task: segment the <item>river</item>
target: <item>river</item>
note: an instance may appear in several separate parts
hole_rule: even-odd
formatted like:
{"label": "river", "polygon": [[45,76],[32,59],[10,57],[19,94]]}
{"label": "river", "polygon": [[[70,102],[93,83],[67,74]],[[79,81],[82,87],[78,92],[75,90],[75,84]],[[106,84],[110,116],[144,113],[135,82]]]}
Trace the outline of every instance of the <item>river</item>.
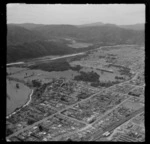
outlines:
{"label": "river", "polygon": [[[31,99],[29,97],[32,92],[32,90],[28,87],[22,83],[14,81],[15,80],[7,80],[7,95],[8,95],[6,99],[7,101],[7,112],[6,114],[8,115],[15,111],[17,107],[18,108],[22,106]],[[16,84],[20,85],[19,86],[19,88],[16,88]]]}

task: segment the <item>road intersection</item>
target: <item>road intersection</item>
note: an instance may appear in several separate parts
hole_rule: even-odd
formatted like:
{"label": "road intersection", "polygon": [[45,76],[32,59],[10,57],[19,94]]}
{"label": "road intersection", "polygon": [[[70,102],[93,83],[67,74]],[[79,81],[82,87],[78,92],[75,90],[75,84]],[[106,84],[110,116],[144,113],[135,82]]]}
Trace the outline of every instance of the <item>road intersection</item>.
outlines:
{"label": "road intersection", "polygon": [[[73,107],[74,106],[80,103],[88,100],[89,99],[90,99],[96,95],[99,94],[104,90],[109,90],[109,88],[114,87],[117,85],[119,85],[127,82],[135,78],[138,73],[136,73],[132,79],[128,80],[118,84],[111,86],[107,88],[105,88],[94,94],[89,97],[78,102],[74,104],[70,105],[59,111],[58,111],[55,113],[37,122],[35,122],[35,123],[20,130],[8,136],[6,139],[9,139],[11,137],[16,136],[20,133],[29,129],[41,123],[42,122],[47,120],[57,114],[59,114],[65,110],[66,110]],[[109,112],[105,112],[107,113],[103,115],[108,115],[106,114],[112,111],[107,111]],[[116,107],[120,105],[120,104],[115,107],[113,109],[117,108]],[[70,118],[69,116],[68,118]]]}

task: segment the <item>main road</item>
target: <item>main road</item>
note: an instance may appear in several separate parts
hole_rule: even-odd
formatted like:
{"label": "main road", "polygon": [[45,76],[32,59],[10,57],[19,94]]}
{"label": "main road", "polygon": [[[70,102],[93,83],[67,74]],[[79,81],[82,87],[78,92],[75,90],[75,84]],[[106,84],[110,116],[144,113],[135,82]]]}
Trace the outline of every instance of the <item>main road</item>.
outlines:
{"label": "main road", "polygon": [[42,122],[47,120],[52,117],[56,114],[58,113],[58,114],[64,111],[65,110],[66,110],[74,106],[79,103],[86,101],[92,97],[93,97],[98,94],[99,94],[104,90],[109,89],[111,87],[116,87],[114,86],[119,85],[127,82],[133,79],[138,73],[136,73],[134,77],[131,79],[127,81],[125,81],[121,83],[111,86],[107,88],[102,89],[98,92],[92,95],[86,99],[84,99],[72,105],[68,106],[61,110],[56,112],[56,113],[53,114],[37,122],[35,122],[35,123],[20,130],[12,134],[5,138],[7,139],[12,138],[10,137],[16,136],[20,133],[33,127],[41,123]]}
{"label": "main road", "polygon": [[[104,114],[97,117],[96,121],[93,122],[95,123],[88,124],[83,128],[76,131],[71,132],[68,134],[61,135],[57,137],[56,137],[52,140],[56,141],[60,139],[62,137],[66,137],[67,136],[68,137],[75,133],[82,131],[90,127],[92,128],[94,124],[98,122],[99,120],[103,118],[108,114],[110,113],[121,105],[127,101],[132,97],[134,96],[129,96],[128,98],[124,100],[119,104],[115,106],[111,109],[105,112]],[[135,86],[133,89],[132,87],[132,90],[136,88],[137,87],[139,87],[139,86]],[[125,96],[128,94],[121,94],[122,96],[125,95]],[[144,110],[142,107],[142,112]],[[80,120],[80,122],[84,122],[82,121]],[[136,76],[135,74],[134,78]],[[103,131],[102,135],[104,133]],[[125,83],[124,81],[123,83]],[[140,88],[141,87],[142,87],[141,85]]]}
{"label": "main road", "polygon": [[125,46],[134,46],[132,45],[115,45],[111,46],[104,46],[94,49],[89,50],[82,52],[73,54],[60,56],[52,58],[48,58],[43,60],[44,59],[39,60],[41,59],[36,60],[33,62],[32,61],[31,59],[31,62],[23,62],[25,61],[11,63],[5,64],[8,66],[16,65],[29,64],[31,63],[38,62],[48,61],[49,59],[49,61],[53,60],[57,60],[58,59],[70,57],[74,56],[81,55],[85,54],[87,52],[96,50],[101,49],[106,47],[110,47]]}

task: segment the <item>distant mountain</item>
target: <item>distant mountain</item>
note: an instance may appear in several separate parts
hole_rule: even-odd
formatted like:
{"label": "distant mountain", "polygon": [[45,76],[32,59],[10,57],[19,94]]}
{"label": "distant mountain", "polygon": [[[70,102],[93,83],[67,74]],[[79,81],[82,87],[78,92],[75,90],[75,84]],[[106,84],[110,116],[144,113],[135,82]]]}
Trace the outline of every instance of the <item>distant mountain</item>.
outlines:
{"label": "distant mountain", "polygon": [[72,49],[66,45],[65,44],[46,41],[33,41],[35,42],[26,43],[15,45],[8,45],[7,48],[7,63],[14,62],[22,60],[34,58],[50,55],[63,55],[68,54],[75,53],[75,49]]}
{"label": "distant mountain", "polygon": [[144,30],[145,27],[143,23],[139,23],[131,25],[118,25],[106,23],[107,24],[100,22],[95,22],[97,23],[93,23],[80,25],[77,27],[86,27],[99,26],[108,25],[112,26],[110,25],[115,26],[116,26],[127,29],[136,30]]}
{"label": "distant mountain", "polygon": [[[141,24],[123,26],[119,26],[112,24],[104,24],[100,22],[96,23],[90,24],[88,24],[85,26],[82,25],[81,27],[76,26],[72,25],[49,25],[33,24],[27,23],[14,25],[16,24],[8,24],[8,33],[7,42],[11,44],[27,42],[39,40],[46,40],[56,38],[61,38],[68,37],[77,39],[81,39],[86,41],[95,42],[100,41],[105,43],[106,42],[120,43],[125,42],[123,43],[129,42],[133,43],[132,42],[137,43],[141,42],[141,40],[144,40],[144,31],[139,31],[139,30],[143,29]],[[132,31],[134,30],[132,29],[138,29],[138,32],[137,30]],[[135,35],[138,33],[140,36]],[[139,42],[138,39],[141,39]],[[91,26],[94,25],[96,26]],[[141,28],[136,28],[139,27]]]}
{"label": "distant mountain", "polygon": [[79,28],[75,26],[71,25],[44,25],[46,26],[42,26],[37,28],[32,29],[35,31],[41,33],[42,36],[47,38],[48,39],[60,37],[64,38],[65,37],[72,37],[76,38],[79,33]]}
{"label": "distant mountain", "polygon": [[97,23],[93,23],[80,25],[77,27],[83,27],[96,26],[101,26],[105,24],[101,22],[95,22]]}
{"label": "distant mountain", "polygon": [[28,23],[16,24],[10,23],[12,24],[7,24],[9,25],[22,27],[26,29],[31,30],[34,28],[36,28],[42,26],[46,26],[44,24],[40,24]]}
{"label": "distant mountain", "polygon": [[103,43],[103,45],[107,45],[108,43],[119,44],[144,44],[144,31],[142,30],[135,30],[123,28],[113,24],[104,24],[100,26],[91,26],[79,27],[72,25],[53,25],[21,24],[22,25],[18,24],[17,25],[13,24],[8,24],[7,27],[7,60],[8,62],[12,62],[17,61],[24,58],[33,58],[41,56],[52,55],[61,55],[66,54],[73,53],[76,51],[72,48],[68,47],[65,43],[50,41],[51,40],[58,39],[71,38],[76,40],[80,40],[85,42],[89,42],[95,44],[99,43]]}
{"label": "distant mountain", "polygon": [[128,25],[118,25],[122,28],[134,30],[144,30],[145,29],[145,25],[142,23],[138,24]]}
{"label": "distant mountain", "polygon": [[46,39],[42,36],[41,35],[39,32],[35,31],[28,30],[22,27],[14,25],[7,25],[7,45],[14,44],[20,44],[26,42],[30,42],[39,40],[43,40]]}
{"label": "distant mountain", "polygon": [[142,31],[137,31],[126,29],[124,29],[112,24],[104,24],[106,25],[98,26],[82,27],[78,27],[70,25],[53,25],[38,27],[39,28],[34,28],[34,31],[40,32],[42,36],[47,38],[49,39],[59,37],[63,38],[65,37],[69,37],[77,39],[81,39],[85,41],[93,43],[97,42],[110,43],[114,43],[118,44],[125,43],[140,43],[143,41],[144,43],[144,32]]}

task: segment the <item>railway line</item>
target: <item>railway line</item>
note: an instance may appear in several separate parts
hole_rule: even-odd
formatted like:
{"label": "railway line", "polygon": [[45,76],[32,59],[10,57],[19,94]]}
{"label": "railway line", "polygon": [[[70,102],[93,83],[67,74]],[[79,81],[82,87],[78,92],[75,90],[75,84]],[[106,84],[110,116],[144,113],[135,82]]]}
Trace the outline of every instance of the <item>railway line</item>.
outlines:
{"label": "railway line", "polygon": [[127,118],[123,119],[118,122],[115,123],[111,126],[107,128],[103,129],[103,132],[99,133],[93,137],[95,138],[93,139],[91,139],[95,141],[98,140],[103,137],[102,134],[106,132],[111,132],[112,131],[127,121],[134,117],[140,113],[144,111],[144,107],[143,107],[138,110],[134,112],[129,116]]}

